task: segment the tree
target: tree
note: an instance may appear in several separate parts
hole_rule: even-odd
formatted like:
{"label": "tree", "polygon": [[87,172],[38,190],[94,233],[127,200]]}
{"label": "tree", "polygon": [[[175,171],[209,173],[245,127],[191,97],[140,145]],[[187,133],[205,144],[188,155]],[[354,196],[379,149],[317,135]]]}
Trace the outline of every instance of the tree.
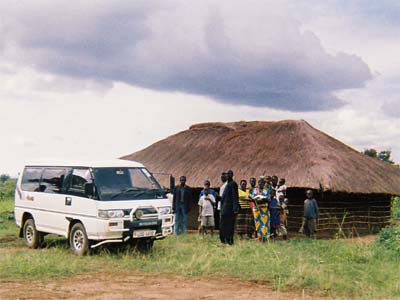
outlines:
{"label": "tree", "polygon": [[394,164],[394,160],[393,162],[390,158],[391,158],[391,151],[389,150],[382,150],[384,151],[380,151],[378,155],[378,158],[383,161],[390,164]]}
{"label": "tree", "polygon": [[10,176],[6,174],[1,174],[0,177],[0,183],[4,183],[6,181],[10,179]]}
{"label": "tree", "polygon": [[365,149],[363,153],[363,154],[373,158],[378,158],[378,153],[376,149],[372,148],[368,149]]}
{"label": "tree", "polygon": [[379,152],[375,149],[373,148],[369,148],[371,149],[365,149],[362,153],[370,157],[378,159],[386,163],[390,164],[394,164],[394,161],[391,160],[391,151],[389,150],[383,150]]}

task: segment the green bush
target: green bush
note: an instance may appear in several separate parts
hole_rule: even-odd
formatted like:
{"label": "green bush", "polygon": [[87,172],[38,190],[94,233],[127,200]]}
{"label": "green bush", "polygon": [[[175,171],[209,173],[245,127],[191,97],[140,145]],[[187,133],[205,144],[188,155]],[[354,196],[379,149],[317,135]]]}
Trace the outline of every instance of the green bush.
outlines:
{"label": "green bush", "polygon": [[397,226],[393,226],[385,228],[380,232],[378,242],[382,245],[388,249],[394,250],[400,253],[400,227],[398,224]]}
{"label": "green bush", "polygon": [[0,200],[6,199],[8,198],[12,198],[14,195],[16,184],[16,179],[7,179],[4,181],[0,181]]}
{"label": "green bush", "polygon": [[400,219],[400,197],[397,196],[392,198],[391,208],[392,212],[392,218],[396,220],[396,219]]}

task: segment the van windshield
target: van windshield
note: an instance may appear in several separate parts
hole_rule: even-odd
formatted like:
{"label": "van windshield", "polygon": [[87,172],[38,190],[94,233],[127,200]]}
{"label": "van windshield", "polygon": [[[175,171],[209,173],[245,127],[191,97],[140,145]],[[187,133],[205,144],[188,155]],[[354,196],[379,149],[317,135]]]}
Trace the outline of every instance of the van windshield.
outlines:
{"label": "van windshield", "polygon": [[100,200],[108,201],[119,200],[139,200],[148,199],[165,198],[165,194],[160,185],[147,169],[143,168],[93,168],[94,180]]}

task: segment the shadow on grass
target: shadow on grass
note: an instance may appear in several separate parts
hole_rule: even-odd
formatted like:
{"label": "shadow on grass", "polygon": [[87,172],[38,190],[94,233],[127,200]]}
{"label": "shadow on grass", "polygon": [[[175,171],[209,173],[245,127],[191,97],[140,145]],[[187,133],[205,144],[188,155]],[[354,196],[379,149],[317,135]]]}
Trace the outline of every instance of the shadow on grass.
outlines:
{"label": "shadow on grass", "polygon": [[41,244],[41,248],[51,249],[52,248],[57,248],[68,249],[69,247],[68,241],[66,238],[55,236],[57,235],[50,235],[46,236],[42,245]]}
{"label": "shadow on grass", "polygon": [[[143,255],[148,256],[152,255],[153,249],[148,250],[146,251],[138,249],[136,245],[132,243],[126,242],[128,243],[115,243],[105,244],[98,247],[89,249],[89,255],[104,255],[108,256],[117,257],[123,255],[134,255],[139,254]],[[50,249],[56,248],[65,250],[70,252],[70,246],[68,241],[66,238],[53,235],[46,236],[41,248]]]}

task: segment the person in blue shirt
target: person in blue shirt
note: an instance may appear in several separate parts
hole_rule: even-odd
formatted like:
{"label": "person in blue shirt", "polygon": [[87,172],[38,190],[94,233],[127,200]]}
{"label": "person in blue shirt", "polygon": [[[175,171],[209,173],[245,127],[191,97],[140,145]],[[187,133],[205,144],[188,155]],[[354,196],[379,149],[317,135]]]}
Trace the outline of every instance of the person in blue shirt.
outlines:
{"label": "person in blue shirt", "polygon": [[314,198],[313,191],[311,190],[307,190],[306,195],[307,198],[304,202],[304,213],[303,222],[301,230],[306,236],[310,238],[314,238],[317,231],[317,219],[319,215],[319,211],[316,199]]}
{"label": "person in blue shirt", "polygon": [[270,224],[271,238],[274,239],[277,237],[277,230],[279,229],[280,225],[280,209],[278,201],[276,198],[276,193],[275,189],[271,190],[269,207],[270,219]]}
{"label": "person in blue shirt", "polygon": [[210,188],[210,182],[209,180],[205,180],[204,183],[204,189],[200,192],[199,199],[205,194],[205,190],[208,189],[208,193],[214,196],[215,200],[217,198],[217,194],[214,189]]}
{"label": "person in blue shirt", "polygon": [[[175,215],[174,233],[177,235],[181,233],[184,234],[186,233],[186,229],[187,215],[189,212],[191,207],[192,197],[193,192],[190,187],[186,185],[186,177],[181,175],[180,180],[180,185],[175,188],[173,197],[172,210]],[[179,226],[181,222],[181,231],[179,231]]]}

